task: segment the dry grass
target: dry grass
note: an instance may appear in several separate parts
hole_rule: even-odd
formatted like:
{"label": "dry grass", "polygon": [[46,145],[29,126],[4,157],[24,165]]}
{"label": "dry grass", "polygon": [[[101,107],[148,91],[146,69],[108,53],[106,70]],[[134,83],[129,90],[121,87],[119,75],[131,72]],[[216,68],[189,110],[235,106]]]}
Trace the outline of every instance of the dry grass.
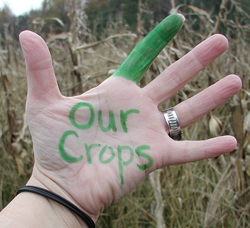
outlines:
{"label": "dry grass", "polygon": [[[124,199],[104,211],[98,222],[98,227],[134,228],[153,227],[231,227],[239,228],[250,227],[250,115],[249,109],[250,93],[249,87],[250,61],[249,26],[240,25],[240,22],[227,19],[227,15],[222,10],[213,22],[209,14],[196,8],[180,6],[177,10],[186,16],[187,20],[184,27],[174,40],[170,43],[156,59],[142,82],[142,86],[152,80],[169,65],[184,55],[200,42],[212,34],[218,32],[222,25],[227,29],[227,34],[230,44],[228,51],[199,73],[195,78],[164,105],[168,107],[187,99],[230,73],[235,73],[241,76],[243,83],[243,88],[241,92],[205,116],[196,123],[184,130],[184,139],[199,140],[226,134],[235,135],[239,141],[237,149],[231,153],[216,158],[188,164],[166,167],[140,184],[137,189]],[[0,48],[1,103],[0,126],[0,208],[4,207],[14,196],[17,189],[25,183],[31,172],[32,166],[32,142],[25,121],[25,113],[26,81],[24,61],[19,47],[9,35]],[[134,34],[123,36],[129,32],[122,24],[116,23],[107,30],[105,37],[114,36],[99,43],[86,44],[82,39],[70,39],[67,33],[56,37],[52,36],[47,40],[52,55],[59,86],[63,94],[69,96],[84,92],[102,82],[125,59],[137,40]],[[194,30],[193,25],[198,21],[200,26],[200,30]],[[72,36],[82,37],[74,30]],[[165,222],[159,223],[159,218],[163,218]],[[239,7],[236,13],[242,14]],[[246,20],[249,20],[249,15],[245,15]],[[225,1],[222,1],[222,9]],[[157,183],[153,187],[152,183]]]}

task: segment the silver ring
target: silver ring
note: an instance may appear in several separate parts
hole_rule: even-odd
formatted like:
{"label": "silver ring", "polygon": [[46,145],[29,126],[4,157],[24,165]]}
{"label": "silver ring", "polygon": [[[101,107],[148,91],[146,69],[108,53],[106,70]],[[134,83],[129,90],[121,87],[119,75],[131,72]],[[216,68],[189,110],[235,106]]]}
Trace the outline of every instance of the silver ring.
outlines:
{"label": "silver ring", "polygon": [[169,129],[169,135],[172,139],[177,140],[181,140],[181,136],[182,132],[180,127],[178,118],[176,113],[174,109],[172,108],[170,108],[163,111],[163,115],[165,119]]}

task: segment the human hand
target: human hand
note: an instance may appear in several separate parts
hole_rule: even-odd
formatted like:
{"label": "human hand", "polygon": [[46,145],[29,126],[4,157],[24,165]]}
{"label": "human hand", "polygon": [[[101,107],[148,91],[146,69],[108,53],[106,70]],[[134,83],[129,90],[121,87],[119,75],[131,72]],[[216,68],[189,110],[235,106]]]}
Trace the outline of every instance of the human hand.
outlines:
{"label": "human hand", "polygon": [[[96,87],[79,96],[71,97],[63,97],[58,88],[49,51],[44,41],[37,35],[26,30],[20,36],[20,40],[27,66],[28,88],[26,111],[34,146],[35,162],[33,173],[29,183],[44,187],[63,196],[83,209],[92,219],[96,220],[102,211],[111,204],[116,202],[130,192],[145,178],[147,174],[163,166],[184,163],[214,157],[233,150],[236,145],[235,137],[229,136],[220,137],[202,141],[175,141],[168,136],[168,130],[162,114],[158,109],[159,105],[171,97],[202,69],[226,50],[228,44],[226,38],[221,35],[215,35],[207,39],[178,61],[171,65],[153,81],[143,88],[138,87],[137,84],[155,56],[149,56],[152,52],[156,55],[166,44],[161,40],[156,44],[155,39],[148,39],[147,44],[153,43],[152,47],[143,45],[139,52],[143,50],[145,55],[141,56],[136,52],[125,61],[115,74]],[[230,75],[191,98],[179,104],[174,107],[179,119],[181,128],[188,126],[239,91],[241,87],[241,82],[238,76]],[[180,28],[183,21],[183,17],[175,15],[176,24],[168,24],[167,32]],[[143,59],[148,59],[148,63],[140,65]],[[153,51],[160,45],[159,50]],[[161,35],[166,34],[160,30]]]}

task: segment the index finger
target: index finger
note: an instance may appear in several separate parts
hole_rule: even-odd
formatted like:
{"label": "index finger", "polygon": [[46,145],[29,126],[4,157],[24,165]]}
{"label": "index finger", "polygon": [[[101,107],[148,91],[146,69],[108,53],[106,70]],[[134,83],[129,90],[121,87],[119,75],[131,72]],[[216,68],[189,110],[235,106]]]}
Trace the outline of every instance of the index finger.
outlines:
{"label": "index finger", "polygon": [[176,34],[182,26],[185,19],[183,15],[179,14],[173,14],[165,18],[161,23],[160,23],[141,41],[134,48],[129,55],[112,76],[120,76],[126,79],[131,80],[138,83],[153,61],[162,50]]}

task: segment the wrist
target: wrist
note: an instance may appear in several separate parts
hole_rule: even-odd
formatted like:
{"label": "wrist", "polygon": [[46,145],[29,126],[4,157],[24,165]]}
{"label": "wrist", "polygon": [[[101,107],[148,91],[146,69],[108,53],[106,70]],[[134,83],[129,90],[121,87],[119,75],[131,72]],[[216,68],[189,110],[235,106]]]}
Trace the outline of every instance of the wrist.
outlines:
{"label": "wrist", "polygon": [[71,211],[74,215],[76,215],[86,224],[88,228],[95,228],[95,225],[93,221],[88,215],[73,204],[64,198],[55,193],[40,187],[29,185],[25,185],[27,186],[24,186],[17,191],[17,195],[23,192],[27,192],[36,194],[42,196],[59,204]]}
{"label": "wrist", "polygon": [[[10,228],[16,227],[19,228],[30,228],[37,227],[35,228],[51,227],[72,228],[70,227],[79,228],[88,228],[87,225],[73,214],[66,211],[64,207],[57,203],[42,196],[35,194],[27,192],[23,192],[16,196],[7,206],[0,214],[0,221],[1,227]],[[13,214],[15,215],[15,219],[13,219]]]}
{"label": "wrist", "polygon": [[[35,194],[40,196],[44,198],[53,205],[53,209],[57,211],[57,215],[62,221],[68,218],[67,221],[70,221],[70,223],[80,224],[79,228],[80,227],[90,227],[86,224],[87,220],[93,220],[95,223],[98,217],[99,216],[94,216],[89,213],[80,206],[68,192],[59,185],[53,180],[45,175],[34,167],[34,169],[31,177],[27,184],[28,185],[36,187],[41,188],[41,189],[37,189],[40,193],[38,195],[36,189],[34,193],[34,189],[27,194]],[[75,225],[72,225],[68,227],[79,227]],[[27,187],[25,187],[25,192],[26,194]],[[40,195],[41,191],[42,189],[42,194]],[[83,205],[87,207],[88,209],[87,205]]]}

